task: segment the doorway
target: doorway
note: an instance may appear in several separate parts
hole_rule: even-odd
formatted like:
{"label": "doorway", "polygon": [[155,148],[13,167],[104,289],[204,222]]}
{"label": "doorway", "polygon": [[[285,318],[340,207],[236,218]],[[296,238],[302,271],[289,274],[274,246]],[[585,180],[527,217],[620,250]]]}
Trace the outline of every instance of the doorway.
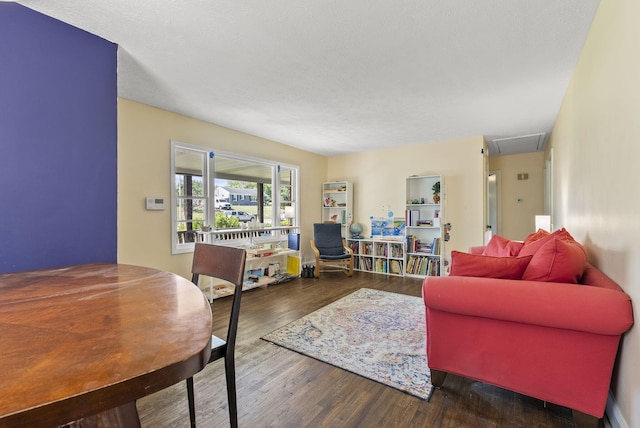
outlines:
{"label": "doorway", "polygon": [[551,230],[553,230],[553,164],[553,147],[549,151],[548,157],[545,161],[544,170],[544,214],[551,216]]}
{"label": "doorway", "polygon": [[487,199],[486,203],[487,209],[487,221],[485,237],[485,244],[487,244],[491,236],[494,235],[500,234],[500,178],[500,171],[489,171],[487,178]]}

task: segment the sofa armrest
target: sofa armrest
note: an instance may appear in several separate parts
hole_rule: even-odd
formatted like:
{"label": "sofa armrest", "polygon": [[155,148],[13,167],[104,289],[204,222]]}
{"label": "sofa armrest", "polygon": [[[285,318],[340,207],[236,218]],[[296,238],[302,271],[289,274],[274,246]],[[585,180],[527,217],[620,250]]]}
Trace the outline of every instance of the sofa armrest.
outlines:
{"label": "sofa armrest", "polygon": [[633,323],[632,309],[630,299],[624,292],[595,286],[531,281],[482,278],[474,277],[450,276],[448,277],[427,277],[423,284],[423,298],[427,309],[472,316],[557,328],[574,330],[606,335],[618,335],[628,330]]}
{"label": "sofa armrest", "polygon": [[473,254],[482,255],[486,246],[484,245],[480,245],[482,246],[475,246],[469,247],[468,252],[468,253]]}

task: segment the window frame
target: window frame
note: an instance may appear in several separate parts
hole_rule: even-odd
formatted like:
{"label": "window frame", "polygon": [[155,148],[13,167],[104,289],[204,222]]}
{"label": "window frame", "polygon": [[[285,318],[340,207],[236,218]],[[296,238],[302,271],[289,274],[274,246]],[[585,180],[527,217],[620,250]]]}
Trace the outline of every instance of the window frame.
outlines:
{"label": "window frame", "polygon": [[[195,242],[179,242],[176,226],[178,222],[177,207],[178,200],[183,199],[204,199],[204,215],[203,224],[209,224],[211,212],[215,212],[215,197],[211,193],[211,189],[212,153],[206,148],[176,141],[171,139],[171,168],[170,172],[171,188],[171,236],[172,254],[177,254],[193,252],[195,244]],[[178,150],[202,154],[203,158],[203,169],[202,173],[203,189],[203,195],[196,197],[193,196],[189,197],[184,196],[178,197],[176,183],[176,151]]]}
{"label": "window frame", "polygon": [[[202,154],[205,158],[203,174],[203,197],[205,201],[205,211],[203,223],[215,229],[215,215],[216,183],[215,164],[216,158],[231,159],[271,167],[271,184],[272,188],[271,213],[272,223],[270,227],[263,227],[264,230],[280,227],[280,208],[283,202],[288,203],[294,207],[295,216],[292,220],[294,226],[299,226],[299,212],[300,208],[298,203],[300,194],[300,167],[296,165],[240,154],[184,143],[175,140],[171,140],[171,236],[172,254],[178,254],[192,252],[196,242],[179,242],[176,226],[177,222],[177,203],[178,199],[176,184],[176,150],[183,150]],[[283,169],[291,170],[290,201],[282,201],[280,193],[281,185],[280,174]]]}

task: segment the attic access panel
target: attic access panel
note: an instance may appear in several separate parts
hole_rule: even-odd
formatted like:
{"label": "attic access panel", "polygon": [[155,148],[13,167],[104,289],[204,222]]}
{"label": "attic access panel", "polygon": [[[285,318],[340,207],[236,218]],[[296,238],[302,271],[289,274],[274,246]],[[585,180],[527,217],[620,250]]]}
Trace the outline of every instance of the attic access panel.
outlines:
{"label": "attic access panel", "polygon": [[542,151],[546,140],[546,133],[536,134],[490,140],[491,155],[507,155]]}

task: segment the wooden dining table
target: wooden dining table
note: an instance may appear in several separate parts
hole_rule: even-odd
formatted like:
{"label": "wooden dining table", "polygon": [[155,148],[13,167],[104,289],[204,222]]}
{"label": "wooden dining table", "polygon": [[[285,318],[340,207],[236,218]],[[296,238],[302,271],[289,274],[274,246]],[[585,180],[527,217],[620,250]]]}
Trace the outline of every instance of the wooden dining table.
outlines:
{"label": "wooden dining table", "polygon": [[[135,405],[137,399],[193,376],[205,366],[210,356],[211,324],[211,308],[203,293],[187,279],[171,273],[145,267],[117,264],[87,264],[68,267],[0,274],[0,427],[56,427],[80,420],[103,420],[98,425],[135,426],[139,421]],[[186,407],[186,385],[184,396]]]}

